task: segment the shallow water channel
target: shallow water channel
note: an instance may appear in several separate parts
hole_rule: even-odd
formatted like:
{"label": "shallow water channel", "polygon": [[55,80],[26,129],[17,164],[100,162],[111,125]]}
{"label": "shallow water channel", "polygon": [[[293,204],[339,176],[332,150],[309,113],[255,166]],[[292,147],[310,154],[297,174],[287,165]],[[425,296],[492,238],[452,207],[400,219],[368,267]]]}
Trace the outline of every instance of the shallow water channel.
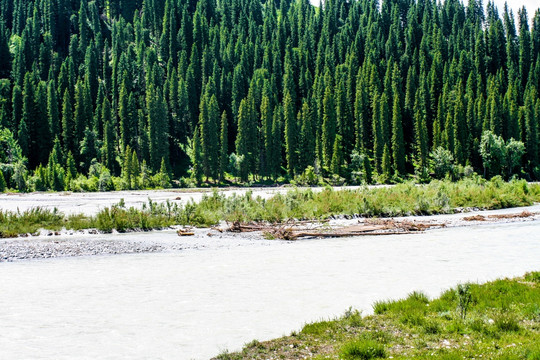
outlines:
{"label": "shallow water channel", "polygon": [[532,270],[540,270],[540,221],[490,225],[433,230],[417,235],[298,241],[294,243],[246,240],[204,248],[164,253],[89,257],[0,263],[0,359],[206,359],[226,349],[236,350],[252,339],[269,339],[299,330],[305,322],[341,315],[350,305],[369,314],[373,301],[401,297],[414,290],[422,290],[432,297],[459,282],[491,280],[503,276],[516,276]]}

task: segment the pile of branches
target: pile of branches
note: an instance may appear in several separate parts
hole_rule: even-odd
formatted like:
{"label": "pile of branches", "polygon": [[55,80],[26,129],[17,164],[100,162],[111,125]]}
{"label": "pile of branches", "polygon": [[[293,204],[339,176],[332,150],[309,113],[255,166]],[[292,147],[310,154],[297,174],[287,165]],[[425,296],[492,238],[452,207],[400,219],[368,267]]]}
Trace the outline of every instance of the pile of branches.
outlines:
{"label": "pile of branches", "polygon": [[284,223],[242,223],[238,221],[231,223],[228,231],[237,233],[250,232],[262,232],[266,238],[272,239],[289,240],[296,240],[302,238],[328,238],[349,237],[369,235],[384,235],[407,234],[422,232],[432,227],[442,227],[446,225],[440,224],[419,223],[407,220],[401,221],[390,219],[384,219],[382,220],[369,220],[365,223],[349,226],[337,228],[322,227],[320,223],[312,222],[289,221]]}
{"label": "pile of branches", "polygon": [[463,220],[468,221],[486,221],[490,220],[515,219],[521,219],[533,217],[539,214],[540,213],[533,213],[528,211],[524,211],[520,213],[504,214],[498,214],[486,216],[482,215],[475,215],[468,217],[463,218]]}

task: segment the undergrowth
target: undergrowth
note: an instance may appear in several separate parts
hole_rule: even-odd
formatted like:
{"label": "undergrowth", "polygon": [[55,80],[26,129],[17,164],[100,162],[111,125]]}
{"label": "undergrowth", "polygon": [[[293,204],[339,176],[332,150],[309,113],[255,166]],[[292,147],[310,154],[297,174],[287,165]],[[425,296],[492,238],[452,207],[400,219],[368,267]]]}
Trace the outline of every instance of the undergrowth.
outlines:
{"label": "undergrowth", "polygon": [[[373,305],[375,315],[360,317],[358,312],[347,311],[343,317],[308,324],[299,332],[286,337],[265,342],[251,342],[241,352],[221,354],[220,359],[299,359],[310,358],[319,360],[326,359],[373,359],[382,358],[405,359],[511,359],[540,360],[540,272],[533,272],[516,279],[503,279],[484,284],[468,284],[443,292],[439,298],[430,300],[423,293],[413,292],[404,299],[378,302]],[[465,317],[460,308],[460,301],[466,292],[471,297]],[[356,318],[351,322],[353,312]]]}
{"label": "undergrowth", "polygon": [[159,204],[150,200],[141,208],[126,208],[123,202],[102,210],[95,216],[75,215],[65,216],[57,211],[38,208],[23,212],[0,212],[0,237],[10,237],[22,234],[35,233],[38,229],[57,230],[63,228],[76,230],[94,228],[104,232],[159,229],[174,225],[187,225],[199,227],[207,227],[218,223],[222,220],[246,222],[253,221],[281,222],[293,219],[311,220],[327,218],[334,215],[354,215],[370,217],[384,217],[452,213],[461,209],[471,208],[494,209],[532,205],[540,200],[540,185],[520,181],[504,182],[498,178],[487,181],[481,178],[470,178],[458,182],[434,181],[427,185],[418,186],[413,183],[405,183],[389,187],[365,188],[354,190],[334,190],[330,187],[318,191],[294,189],[285,194],[278,194],[269,199],[253,196],[251,192],[241,195],[227,197],[216,190],[210,195],[206,194],[198,204],[192,201],[184,205],[168,202]]}

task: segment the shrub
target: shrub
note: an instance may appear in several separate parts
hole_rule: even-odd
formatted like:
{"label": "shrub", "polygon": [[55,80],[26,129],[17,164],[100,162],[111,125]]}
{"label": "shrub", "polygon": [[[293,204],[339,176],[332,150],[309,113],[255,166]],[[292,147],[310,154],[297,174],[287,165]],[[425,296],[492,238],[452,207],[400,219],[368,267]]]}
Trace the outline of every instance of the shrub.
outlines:
{"label": "shrub", "polygon": [[472,296],[470,288],[470,284],[459,284],[456,291],[457,292],[458,304],[458,310],[460,311],[460,315],[462,319],[465,319],[470,304],[472,299]]}
{"label": "shrub", "polygon": [[441,147],[437,147],[430,155],[432,160],[432,164],[435,178],[442,179],[448,176],[453,178],[455,166],[454,163],[454,158],[451,152]]}
{"label": "shrub", "polygon": [[302,185],[308,185],[310,186],[320,184],[321,180],[318,175],[317,175],[313,166],[308,166],[301,175],[296,176],[294,180],[297,184]]}

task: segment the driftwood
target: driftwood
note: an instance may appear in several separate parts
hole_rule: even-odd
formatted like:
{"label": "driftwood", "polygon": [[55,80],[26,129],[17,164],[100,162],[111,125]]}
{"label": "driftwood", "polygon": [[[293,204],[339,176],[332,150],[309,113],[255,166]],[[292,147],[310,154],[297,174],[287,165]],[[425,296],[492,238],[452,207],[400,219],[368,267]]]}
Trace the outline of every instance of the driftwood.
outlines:
{"label": "driftwood", "polygon": [[488,216],[489,218],[498,219],[507,219],[522,218],[526,218],[534,216],[535,214],[528,211],[523,211],[523,212],[516,214],[504,214],[492,215]]}
{"label": "driftwood", "polygon": [[463,218],[463,220],[468,221],[486,221],[489,219],[501,220],[502,219],[512,219],[527,218],[532,217],[538,214],[539,213],[533,213],[528,211],[524,211],[520,213],[506,214],[499,214],[486,216],[482,215],[476,215],[468,217]]}
{"label": "driftwood", "polygon": [[177,232],[178,236],[193,236],[196,234],[190,230],[192,229],[178,229]]}
{"label": "driftwood", "polygon": [[297,222],[291,221],[282,224],[258,223],[248,223],[234,222],[229,226],[229,231],[234,232],[250,232],[261,231],[267,238],[287,240],[296,240],[300,238],[330,238],[349,237],[371,235],[385,235],[410,234],[424,231],[432,227],[444,227],[444,224],[440,224],[418,223],[410,221],[398,221],[391,219],[383,220],[370,220],[366,223],[350,226],[338,228],[308,228],[304,225],[312,225],[312,227],[317,227],[317,223],[311,222]]}
{"label": "driftwood", "polygon": [[482,215],[473,215],[475,216],[464,217],[463,220],[466,221],[486,221],[486,217]]}

